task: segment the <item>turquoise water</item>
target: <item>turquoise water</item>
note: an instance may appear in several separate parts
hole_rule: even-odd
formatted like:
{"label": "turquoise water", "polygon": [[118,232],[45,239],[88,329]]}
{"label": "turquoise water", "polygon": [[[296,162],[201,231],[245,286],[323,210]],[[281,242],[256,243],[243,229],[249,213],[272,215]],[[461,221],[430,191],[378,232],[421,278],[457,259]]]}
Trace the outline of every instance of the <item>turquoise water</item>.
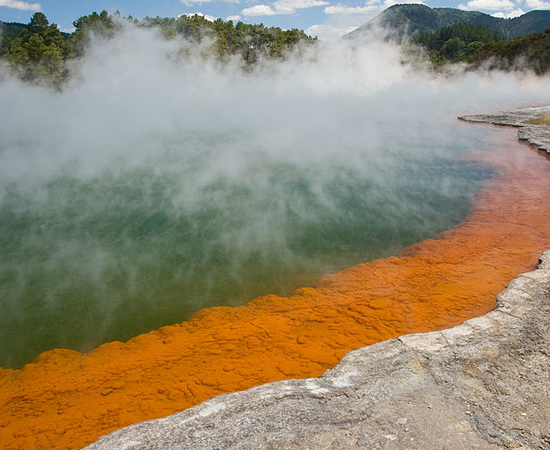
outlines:
{"label": "turquoise water", "polygon": [[[475,193],[492,172],[488,168],[459,158],[468,149],[463,142],[439,148],[439,138],[408,140],[410,152],[394,152],[391,147],[378,149],[375,161],[371,151],[358,152],[354,164],[346,158],[322,158],[309,164],[283,161],[260,152],[235,169],[211,173],[212,154],[205,150],[226,145],[214,136],[203,136],[199,152],[192,149],[198,140],[175,139],[163,151],[163,159],[107,168],[87,177],[70,176],[66,171],[28,188],[16,183],[5,185],[0,210],[0,367],[19,367],[33,360],[40,352],[59,347],[87,351],[106,341],[125,340],[141,333],[185,320],[201,308],[217,305],[239,305],[259,295],[272,293],[286,295],[298,287],[312,284],[321,276],[361,262],[398,253],[403,247],[432,236],[460,222],[468,211]],[[438,147],[437,152],[425,152],[426,146]]]}

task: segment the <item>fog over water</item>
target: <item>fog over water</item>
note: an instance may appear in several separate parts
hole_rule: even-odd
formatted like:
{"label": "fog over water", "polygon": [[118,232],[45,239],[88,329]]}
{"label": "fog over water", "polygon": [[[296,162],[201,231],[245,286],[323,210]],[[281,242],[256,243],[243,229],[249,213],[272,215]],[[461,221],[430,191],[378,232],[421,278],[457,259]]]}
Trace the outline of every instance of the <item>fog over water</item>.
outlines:
{"label": "fog over water", "polygon": [[460,222],[468,211],[473,195],[491,174],[491,169],[468,161],[463,156],[484,147],[484,139],[494,130],[456,122],[456,115],[549,102],[550,80],[499,74],[464,73],[442,78],[402,63],[402,53],[390,44],[372,43],[353,49],[343,42],[306,49],[282,62],[267,62],[247,74],[234,65],[222,66],[193,56],[193,48],[181,53],[184,42],[159,40],[153,31],[128,28],[114,41],[95,42],[70,85],[61,92],[25,85],[3,73],[0,88],[0,367],[19,367],[49,348],[64,347],[87,351],[104,342],[131,336],[183,320],[202,307],[225,304],[238,305],[265,293],[287,294],[297,287],[314,283],[319,276],[365,261],[398,253],[402,247],[434,235]]}

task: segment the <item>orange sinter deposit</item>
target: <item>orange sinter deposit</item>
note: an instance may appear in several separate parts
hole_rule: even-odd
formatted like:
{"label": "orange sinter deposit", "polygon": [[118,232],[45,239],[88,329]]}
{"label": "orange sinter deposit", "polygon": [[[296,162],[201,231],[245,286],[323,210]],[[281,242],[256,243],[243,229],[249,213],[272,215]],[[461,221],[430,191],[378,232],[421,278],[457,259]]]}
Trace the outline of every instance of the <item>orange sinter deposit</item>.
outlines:
{"label": "orange sinter deposit", "polygon": [[258,298],[239,308],[219,307],[201,311],[188,321],[139,336],[125,343],[117,342],[108,343],[87,354],[66,350],[54,350],[43,354],[34,362],[19,370],[0,370],[0,448],[5,449],[78,449],[111,431],[129,424],[174,413],[217,395],[281,379],[318,376],[336,364],[350,350],[408,333],[442,329],[487,312],[496,306],[495,296],[518,274],[533,269],[542,251],[550,247],[550,162],[537,151],[516,142],[516,129],[495,129],[493,147],[472,157],[495,166],[497,174],[476,197],[474,208],[465,221],[454,229],[408,248],[400,256],[358,265],[320,280],[316,287],[299,289],[287,298],[269,296]]}

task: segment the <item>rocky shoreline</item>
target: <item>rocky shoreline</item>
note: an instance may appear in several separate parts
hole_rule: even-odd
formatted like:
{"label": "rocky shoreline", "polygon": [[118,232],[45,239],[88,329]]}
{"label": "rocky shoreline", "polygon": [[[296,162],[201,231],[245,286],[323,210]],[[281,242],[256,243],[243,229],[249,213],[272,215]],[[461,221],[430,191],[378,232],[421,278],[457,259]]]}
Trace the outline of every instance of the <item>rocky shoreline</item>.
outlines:
{"label": "rocky shoreline", "polygon": [[527,142],[540,150],[550,153],[550,106],[541,106],[537,107],[525,108],[504,112],[499,114],[471,115],[460,116],[459,119],[470,122],[485,123],[502,126],[509,126],[518,127],[518,138]]}
{"label": "rocky shoreline", "polygon": [[[497,298],[497,308],[486,315],[445,330],[420,334],[410,334],[349,352],[336,367],[318,378],[275,382],[240,392],[219,396],[180,413],[156,420],[134,424],[105,436],[86,448],[90,450],[123,449],[127,450],[178,449],[384,449],[550,449],[550,250],[542,254],[539,269],[516,277]],[[540,120],[550,113],[550,107],[523,109],[497,115],[463,116],[462,120],[520,127],[520,138],[550,153],[550,127]]]}

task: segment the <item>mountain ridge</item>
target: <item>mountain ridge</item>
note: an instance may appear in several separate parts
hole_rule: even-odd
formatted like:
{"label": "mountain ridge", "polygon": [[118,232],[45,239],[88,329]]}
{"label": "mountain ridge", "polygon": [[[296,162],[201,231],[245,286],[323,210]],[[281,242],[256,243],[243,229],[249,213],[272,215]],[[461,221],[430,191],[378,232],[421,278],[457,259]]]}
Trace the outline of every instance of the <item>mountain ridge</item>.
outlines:
{"label": "mountain ridge", "polygon": [[380,27],[391,31],[391,36],[400,40],[407,37],[439,30],[444,27],[463,23],[486,27],[499,32],[508,40],[538,32],[543,32],[550,27],[550,10],[535,10],[511,19],[498,18],[481,12],[473,11],[467,11],[451,8],[433,8],[420,4],[398,4],[388,8],[374,18],[344,36],[344,39],[359,39],[376,31]]}

